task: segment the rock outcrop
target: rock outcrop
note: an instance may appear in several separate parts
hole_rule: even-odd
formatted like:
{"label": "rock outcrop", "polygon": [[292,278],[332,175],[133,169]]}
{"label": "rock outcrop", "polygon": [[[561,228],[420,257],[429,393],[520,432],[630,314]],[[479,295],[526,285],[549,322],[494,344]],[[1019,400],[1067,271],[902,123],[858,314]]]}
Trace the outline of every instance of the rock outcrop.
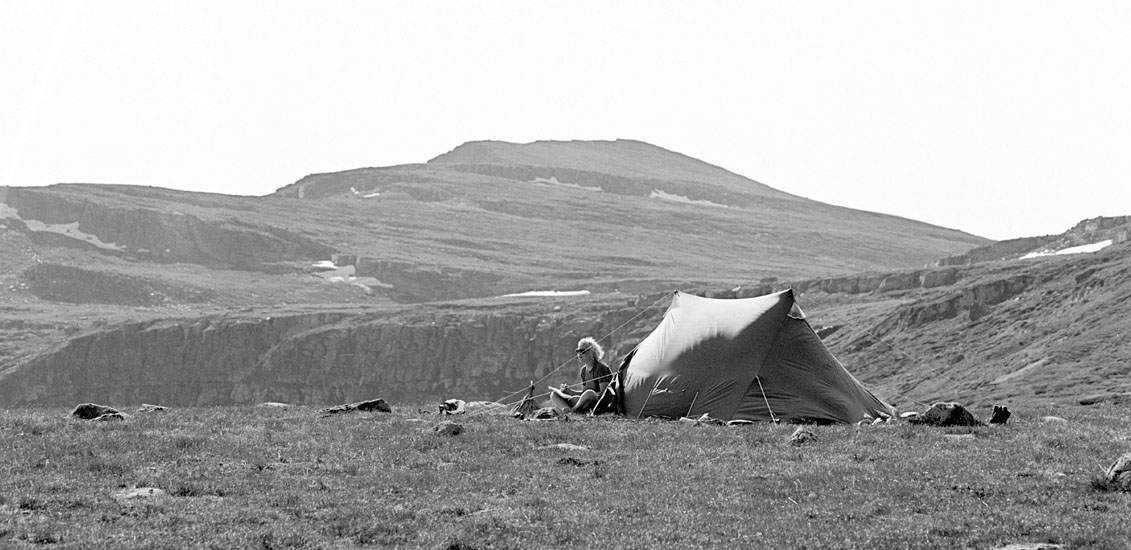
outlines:
{"label": "rock outcrop", "polygon": [[[563,381],[574,376],[573,369],[562,369],[562,354],[571,349],[579,334],[603,333],[641,312],[628,305],[598,313],[582,311],[545,313],[544,308],[535,305],[504,314],[487,307],[455,313],[410,309],[395,315],[365,316],[353,311],[318,312],[270,317],[213,317],[123,324],[72,338],[67,344],[0,374],[0,403],[10,406],[49,405],[94,400],[129,403],[156,402],[174,406],[245,404],[271,402],[317,405],[356,402],[378,393],[391,402],[424,402],[456,394],[473,398],[499,399],[556,370]],[[657,308],[651,317],[639,317],[636,326],[649,327],[663,311]]]}

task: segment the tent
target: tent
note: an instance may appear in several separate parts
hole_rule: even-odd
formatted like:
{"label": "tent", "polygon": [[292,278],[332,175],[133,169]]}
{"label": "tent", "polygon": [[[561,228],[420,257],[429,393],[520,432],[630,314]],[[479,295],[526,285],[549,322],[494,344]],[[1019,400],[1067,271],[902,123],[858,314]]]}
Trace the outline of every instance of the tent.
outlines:
{"label": "tent", "polygon": [[631,417],[696,417],[706,414],[721,420],[773,420],[789,422],[857,422],[867,417],[878,418],[893,415],[893,408],[872,394],[838,362],[812,329],[794,300],[792,289],[762,297],[738,299],[713,299],[677,292],[659,325],[625,358],[603,402]]}

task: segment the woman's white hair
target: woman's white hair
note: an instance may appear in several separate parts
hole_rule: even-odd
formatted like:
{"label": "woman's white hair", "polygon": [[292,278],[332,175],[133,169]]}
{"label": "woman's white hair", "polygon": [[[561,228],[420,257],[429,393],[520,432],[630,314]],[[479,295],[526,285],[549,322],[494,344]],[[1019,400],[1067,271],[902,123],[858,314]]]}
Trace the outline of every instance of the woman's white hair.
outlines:
{"label": "woman's white hair", "polygon": [[604,350],[594,338],[590,337],[585,337],[580,339],[577,345],[577,349],[593,349],[596,360],[601,360],[604,354]]}

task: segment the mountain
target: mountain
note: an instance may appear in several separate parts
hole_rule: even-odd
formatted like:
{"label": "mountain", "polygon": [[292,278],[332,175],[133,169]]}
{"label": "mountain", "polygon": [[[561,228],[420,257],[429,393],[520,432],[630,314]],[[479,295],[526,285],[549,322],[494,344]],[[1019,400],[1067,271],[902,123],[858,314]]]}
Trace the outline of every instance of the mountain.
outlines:
{"label": "mountain", "polygon": [[[534,379],[570,381],[571,346],[581,334],[609,335],[611,352],[620,357],[655,324],[672,289],[747,296],[791,286],[819,307],[814,318],[843,362],[867,383],[911,399],[936,395],[895,381],[915,378],[924,363],[945,373],[931,379],[946,380],[998,350],[991,342],[955,361],[914,363],[867,343],[870,334],[933,358],[919,343],[946,341],[962,319],[984,323],[1012,307],[993,292],[997,270],[1018,271],[1026,286],[1011,299],[1084,275],[1074,267],[1028,276],[1041,265],[1077,266],[1078,258],[1007,259],[1109,234],[1116,244],[1087,257],[1111,259],[1112,266],[1094,267],[1114,300],[1126,282],[1117,266],[1126,253],[1124,223],[1109,218],[1060,237],[1001,243],[907,219],[833,206],[798,197],[692,158],[638,141],[608,142],[468,143],[425,163],[309,175],[264,197],[242,197],[133,186],[71,184],[40,188],[0,188],[0,406],[98,401],[117,403],[226,404],[276,400],[321,405],[377,396],[415,402],[452,397],[497,399]],[[1039,398],[1038,388],[1018,386],[1027,374],[962,387],[966,394],[1020,387],[1008,397]],[[899,321],[938,301],[937,324]],[[528,291],[575,291],[547,298],[508,296]],[[1005,376],[1020,368],[1007,361],[984,372]],[[1074,394],[1101,389],[1090,381],[1072,386]],[[1024,372],[1059,372],[1059,362]],[[958,332],[979,342],[983,333]]]}

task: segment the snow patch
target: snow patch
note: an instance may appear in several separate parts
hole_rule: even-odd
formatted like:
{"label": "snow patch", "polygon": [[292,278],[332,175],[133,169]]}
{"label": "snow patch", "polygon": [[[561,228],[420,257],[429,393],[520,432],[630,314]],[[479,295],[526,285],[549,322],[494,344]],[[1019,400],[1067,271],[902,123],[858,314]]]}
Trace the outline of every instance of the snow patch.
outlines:
{"label": "snow patch", "polygon": [[341,266],[337,266],[329,260],[315,262],[312,267],[321,270],[313,274],[329,283],[336,283],[350,284],[361,287],[367,291],[377,287],[384,288],[392,288],[394,286],[380,281],[374,277],[360,277],[356,276],[356,269],[354,265]]}
{"label": "snow patch", "polygon": [[570,291],[551,291],[530,291],[518,293],[502,295],[501,297],[507,298],[512,297],[560,297],[583,296],[591,294],[588,290]]}
{"label": "snow patch", "polygon": [[65,224],[49,224],[36,220],[29,219],[25,220],[19,217],[18,210],[5,203],[0,203],[0,219],[14,219],[22,221],[29,230],[35,232],[51,232],[82,241],[102,249],[118,251],[126,251],[127,247],[113,243],[102,242],[97,236],[83,232],[78,229],[79,221]]}
{"label": "snow patch", "polygon": [[1103,249],[1113,244],[1113,240],[1109,239],[1101,242],[1067,248],[1056,251],[1043,251],[1031,252],[1021,257],[1021,260],[1055,255],[1063,255],[1083,253],[1092,253]]}
{"label": "snow patch", "polygon": [[705,200],[694,200],[689,198],[689,197],[671,194],[658,190],[653,190],[648,198],[656,198],[677,202],[707,206],[726,208],[729,206]]}
{"label": "snow patch", "polygon": [[538,183],[570,188],[600,192],[604,190],[600,187],[590,187],[577,184],[560,182],[556,177],[552,176],[549,178],[536,178],[530,183]]}

